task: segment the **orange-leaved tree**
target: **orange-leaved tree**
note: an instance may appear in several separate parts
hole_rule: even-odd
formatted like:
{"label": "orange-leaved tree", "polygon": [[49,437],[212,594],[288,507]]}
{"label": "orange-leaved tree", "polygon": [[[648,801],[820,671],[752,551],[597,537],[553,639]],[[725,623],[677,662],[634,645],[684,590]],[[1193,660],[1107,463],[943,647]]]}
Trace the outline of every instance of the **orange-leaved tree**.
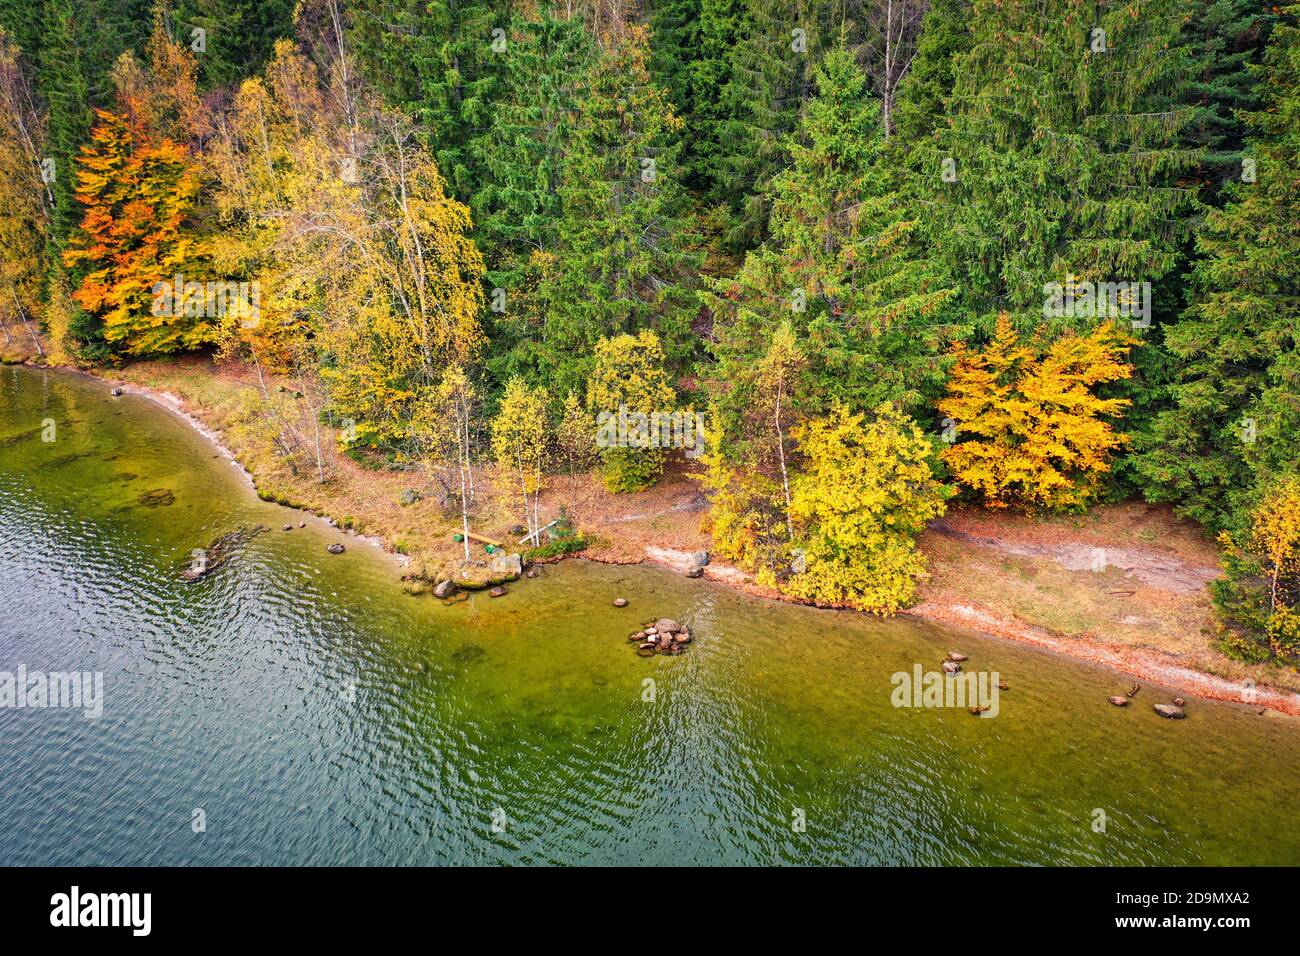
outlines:
{"label": "orange-leaved tree", "polygon": [[1068,334],[1044,346],[1022,342],[1006,314],[999,316],[993,340],[980,352],[958,345],[952,350],[956,360],[940,410],[950,421],[958,440],[943,452],[943,459],[960,485],[978,495],[987,507],[1000,508],[1015,505],[1030,509],[1069,510],[1085,507],[1097,494],[1113,453],[1128,440],[1112,423],[1130,403],[1126,399],[1100,397],[1097,386],[1129,377],[1132,370],[1126,359],[1132,338],[1114,323],[1103,323],[1086,333]]}
{"label": "orange-leaved tree", "polygon": [[171,352],[212,341],[215,325],[194,302],[185,302],[182,289],[169,296],[155,296],[155,284],[170,282],[198,268],[204,253],[192,221],[203,180],[186,147],[167,138],[151,136],[137,113],[96,109],[97,122],[77,161],[78,186],[75,197],[85,210],[80,226],[71,236],[63,256],[78,282],[72,296],[92,321],[82,325],[87,338],[98,339],[111,350],[135,355]]}

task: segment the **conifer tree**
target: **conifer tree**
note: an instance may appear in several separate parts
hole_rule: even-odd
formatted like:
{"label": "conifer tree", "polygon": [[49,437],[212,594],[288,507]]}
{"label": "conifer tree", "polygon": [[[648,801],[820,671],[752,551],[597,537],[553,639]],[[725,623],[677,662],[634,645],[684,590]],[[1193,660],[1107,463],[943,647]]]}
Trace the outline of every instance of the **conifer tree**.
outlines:
{"label": "conifer tree", "polygon": [[1181,179],[1197,160],[1178,140],[1192,113],[1188,108],[1166,107],[1182,75],[1177,0],[1140,0],[1120,6],[1096,0],[1056,0],[1046,5],[1028,0],[974,0],[970,12],[969,49],[954,63],[955,85],[947,106],[950,122],[939,125],[927,183],[936,255],[961,282],[963,304],[990,324],[994,314],[1005,309],[1025,329],[1042,323],[1045,284],[1075,275],[1083,279],[1157,283],[1175,270],[1197,206],[1194,187]]}
{"label": "conifer tree", "polygon": [[901,204],[890,183],[897,178],[886,157],[878,107],[867,92],[867,78],[846,49],[832,50],[815,74],[817,90],[791,143],[792,166],[774,179],[769,195],[772,210],[771,237],[763,248],[750,254],[736,280],[711,281],[707,301],[715,315],[719,424],[727,432],[750,400],[743,386],[781,321],[792,320],[809,356],[821,411],[835,398],[861,409],[892,400],[917,413],[939,393],[943,379],[945,341],[952,337],[945,306],[954,293],[942,286],[915,239],[916,223],[900,217]]}
{"label": "conifer tree", "polygon": [[681,125],[662,91],[652,83],[648,69],[647,34],[639,26],[597,60],[584,84],[560,189],[563,217],[557,233],[557,267],[545,277],[540,293],[546,308],[546,324],[535,344],[534,365],[558,390],[580,389],[591,366],[594,344],[602,337],[654,328],[672,364],[681,365],[690,349],[686,286],[697,265],[683,212],[685,195],[678,182],[677,137]]}
{"label": "conifer tree", "polygon": [[1293,6],[1275,29],[1263,64],[1253,71],[1259,80],[1262,108],[1245,116],[1250,136],[1246,152],[1253,165],[1246,179],[1226,187],[1227,207],[1209,214],[1196,242],[1201,259],[1194,270],[1192,304],[1165,339],[1179,366],[1172,388],[1173,407],[1161,413],[1149,435],[1140,438],[1137,465],[1148,499],[1177,502],[1181,511],[1212,528],[1224,527],[1249,506],[1252,491],[1272,475],[1293,467],[1300,454],[1300,408],[1300,354],[1297,337],[1300,310],[1300,183],[1294,174],[1300,162],[1300,35]]}

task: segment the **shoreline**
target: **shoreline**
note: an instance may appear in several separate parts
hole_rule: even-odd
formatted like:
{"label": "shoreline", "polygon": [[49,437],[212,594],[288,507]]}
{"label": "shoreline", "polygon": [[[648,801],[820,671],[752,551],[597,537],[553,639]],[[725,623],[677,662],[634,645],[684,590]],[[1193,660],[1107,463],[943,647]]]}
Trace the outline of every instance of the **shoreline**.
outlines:
{"label": "shoreline", "polygon": [[[1078,662],[1099,665],[1136,679],[1180,689],[1187,695],[1300,717],[1300,695],[1261,684],[1253,688],[1186,665],[1176,655],[1114,646],[1092,638],[1059,636],[1045,629],[1004,617],[970,604],[924,600],[899,613],[906,617],[935,624],[965,628],[996,639],[1030,645]],[[181,420],[239,470],[248,488],[262,500],[256,477],[226,444],[221,431],[204,423],[185,400],[172,392],[82,369],[23,362],[29,368],[70,372],[143,397]],[[578,554],[558,556],[547,563],[574,557],[606,564],[634,565],[651,564],[682,573],[690,565],[691,551],[647,546],[643,556],[631,558],[597,547]],[[756,599],[808,605],[772,589],[756,585],[749,574],[729,565],[710,563],[703,568],[703,578]],[[311,509],[275,503],[295,513],[313,516],[335,531],[371,545],[391,559],[400,570],[409,566],[409,558],[395,549],[393,543],[378,535],[365,535],[340,527],[331,519]]]}
{"label": "shoreline", "polygon": [[255,476],[229,447],[220,431],[207,425],[189,409],[184,399],[172,392],[106,376],[75,367],[23,363],[24,367],[72,374],[107,385],[111,389],[120,389],[122,396],[136,395],[163,409],[185,424],[237,470],[247,489],[261,502],[318,520],[331,530],[373,547],[395,563],[400,568],[405,568],[409,562],[408,558],[392,549],[390,543],[378,536],[361,534],[341,527],[333,520],[310,509],[267,500],[261,497]]}

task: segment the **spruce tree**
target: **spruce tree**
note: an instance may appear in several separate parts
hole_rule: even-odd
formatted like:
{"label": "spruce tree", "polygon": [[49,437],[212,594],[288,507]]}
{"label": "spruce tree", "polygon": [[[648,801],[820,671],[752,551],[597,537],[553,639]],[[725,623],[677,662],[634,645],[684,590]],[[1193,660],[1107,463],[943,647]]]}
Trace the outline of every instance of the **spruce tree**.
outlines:
{"label": "spruce tree", "polygon": [[830,52],[815,74],[816,91],[790,144],[792,166],[775,178],[766,197],[772,208],[771,235],[764,247],[750,254],[736,279],[711,282],[706,299],[717,318],[714,331],[720,413],[726,427],[742,418],[750,399],[746,387],[776,328],[792,321],[818,386],[804,403],[823,412],[834,399],[860,410],[888,400],[919,414],[942,389],[945,343],[952,335],[947,306],[954,293],[943,285],[917,239],[917,222],[899,213],[909,208],[897,191],[897,174],[885,148],[879,105],[868,93],[868,79],[846,48]]}
{"label": "spruce tree", "polygon": [[922,23],[922,29],[910,71],[900,86],[898,105],[895,118],[898,136],[907,144],[920,145],[942,121],[946,104],[955,84],[955,65],[959,57],[967,51],[970,41],[970,0],[932,0]]}
{"label": "spruce tree", "polygon": [[949,122],[938,126],[927,182],[937,255],[961,281],[964,306],[989,320],[1004,308],[1022,328],[1042,323],[1046,283],[1079,280],[1157,282],[1174,272],[1197,205],[1194,186],[1181,181],[1198,157],[1180,145],[1179,135],[1192,116],[1187,108],[1163,108],[1180,81],[1177,0],[1142,0],[1120,8],[1099,0],[1055,0],[1045,5],[1027,0],[974,0],[970,16],[970,48],[954,62],[955,85],[948,104]]}
{"label": "spruce tree", "polygon": [[1293,470],[1300,457],[1300,408],[1300,352],[1296,335],[1300,324],[1300,183],[1295,174],[1300,158],[1300,36],[1292,6],[1284,23],[1276,26],[1262,66],[1252,70],[1259,83],[1261,108],[1244,116],[1249,134],[1245,179],[1226,186],[1227,207],[1209,214],[1196,242],[1201,258],[1194,271],[1192,303],[1165,342],[1178,361],[1173,407],[1160,414],[1150,434],[1141,437],[1137,465],[1149,500],[1176,502],[1181,512],[1215,529],[1232,524],[1250,504],[1251,494],[1273,474]]}
{"label": "spruce tree", "polygon": [[592,360],[592,351],[597,339],[652,328],[658,333],[671,364],[680,368],[691,350],[685,284],[695,272],[699,261],[692,251],[690,230],[683,216],[685,195],[681,187],[677,142],[681,124],[672,111],[665,93],[651,81],[646,30],[634,26],[623,40],[598,58],[585,81],[560,188],[563,216],[557,233],[557,265],[544,279],[540,293],[545,309],[545,326],[534,345],[534,369],[551,378],[556,392],[581,389]]}
{"label": "spruce tree", "polygon": [[1259,108],[1250,67],[1261,57],[1273,16],[1248,0],[1193,0],[1183,25],[1181,38],[1188,59],[1181,99],[1194,112],[1185,130],[1184,141],[1202,153],[1200,177],[1204,185],[1203,196],[1215,201],[1223,184],[1240,174],[1245,130],[1240,114]]}

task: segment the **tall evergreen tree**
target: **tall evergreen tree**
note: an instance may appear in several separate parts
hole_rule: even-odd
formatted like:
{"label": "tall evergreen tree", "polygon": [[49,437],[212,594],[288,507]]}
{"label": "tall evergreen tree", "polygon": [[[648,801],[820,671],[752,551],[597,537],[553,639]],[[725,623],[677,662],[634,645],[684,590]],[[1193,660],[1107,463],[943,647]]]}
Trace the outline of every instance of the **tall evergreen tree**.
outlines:
{"label": "tall evergreen tree", "polygon": [[1262,54],[1272,16],[1248,0],[1191,0],[1180,36],[1188,57],[1182,101],[1194,110],[1185,132],[1185,141],[1202,153],[1202,178],[1206,198],[1215,200],[1223,183],[1236,178],[1240,174],[1245,128],[1240,113],[1258,108],[1254,78],[1249,70]]}
{"label": "tall evergreen tree", "polygon": [[914,146],[921,143],[939,125],[956,80],[955,67],[959,57],[970,48],[970,0],[932,0],[923,21],[914,59],[907,77],[901,83],[895,120],[898,134],[903,141]]}
{"label": "tall evergreen tree", "polygon": [[916,222],[899,215],[907,207],[895,189],[896,175],[885,149],[879,104],[868,95],[868,78],[846,49],[832,51],[815,73],[816,91],[789,146],[794,162],[770,185],[771,236],[764,248],[750,254],[736,280],[714,281],[707,300],[718,317],[715,329],[719,410],[725,427],[742,419],[751,400],[746,388],[776,329],[791,321],[809,359],[816,395],[804,403],[823,412],[834,399],[861,410],[889,400],[910,411],[919,411],[942,390],[945,342],[953,335],[946,308],[954,293],[942,285],[917,240]]}
{"label": "tall evergreen tree", "polygon": [[178,0],[170,18],[174,39],[192,48],[198,38],[192,32],[197,27],[205,31],[201,50],[195,49],[202,81],[207,87],[228,86],[255,73],[271,55],[275,40],[292,34],[294,0]]}
{"label": "tall evergreen tree", "polygon": [[493,95],[510,43],[508,32],[512,0],[358,0],[351,11],[353,41],[362,70],[388,102],[419,120],[452,194],[463,199],[472,195],[482,183],[469,149],[470,139],[488,124]]}
{"label": "tall evergreen tree", "polygon": [[928,181],[938,255],[962,282],[964,305],[989,319],[1004,308],[1025,328],[1043,322],[1044,284],[1069,280],[1158,281],[1174,271],[1197,204],[1194,189],[1179,180],[1197,159],[1177,138],[1190,118],[1189,109],[1156,109],[1179,83],[1177,0],[1142,0],[1120,7],[1098,0],[1054,0],[1046,6],[1029,0],[976,0],[972,6],[970,48],[954,64],[956,81],[949,105],[950,122],[939,127]]}
{"label": "tall evergreen tree", "polygon": [[686,286],[697,266],[686,221],[676,138],[681,126],[663,91],[651,82],[646,30],[633,26],[623,40],[596,60],[585,82],[560,189],[564,217],[558,229],[556,265],[541,285],[545,322],[535,343],[535,369],[550,378],[557,393],[582,388],[597,339],[652,328],[659,334],[670,362],[680,366],[690,349]]}
{"label": "tall evergreen tree", "polygon": [[1272,474],[1294,469],[1300,458],[1300,337],[1300,183],[1294,171],[1300,166],[1300,34],[1295,18],[1300,9],[1292,6],[1275,29],[1262,66],[1251,70],[1258,80],[1262,107],[1244,117],[1250,134],[1247,155],[1255,164],[1247,179],[1225,187],[1229,202],[1223,210],[1209,213],[1196,245],[1203,258],[1195,267],[1192,304],[1165,341],[1180,365],[1173,389],[1174,407],[1160,414],[1150,434],[1142,437],[1137,464],[1148,499],[1177,502],[1182,512],[1215,529],[1232,523],[1249,503],[1252,492]]}

